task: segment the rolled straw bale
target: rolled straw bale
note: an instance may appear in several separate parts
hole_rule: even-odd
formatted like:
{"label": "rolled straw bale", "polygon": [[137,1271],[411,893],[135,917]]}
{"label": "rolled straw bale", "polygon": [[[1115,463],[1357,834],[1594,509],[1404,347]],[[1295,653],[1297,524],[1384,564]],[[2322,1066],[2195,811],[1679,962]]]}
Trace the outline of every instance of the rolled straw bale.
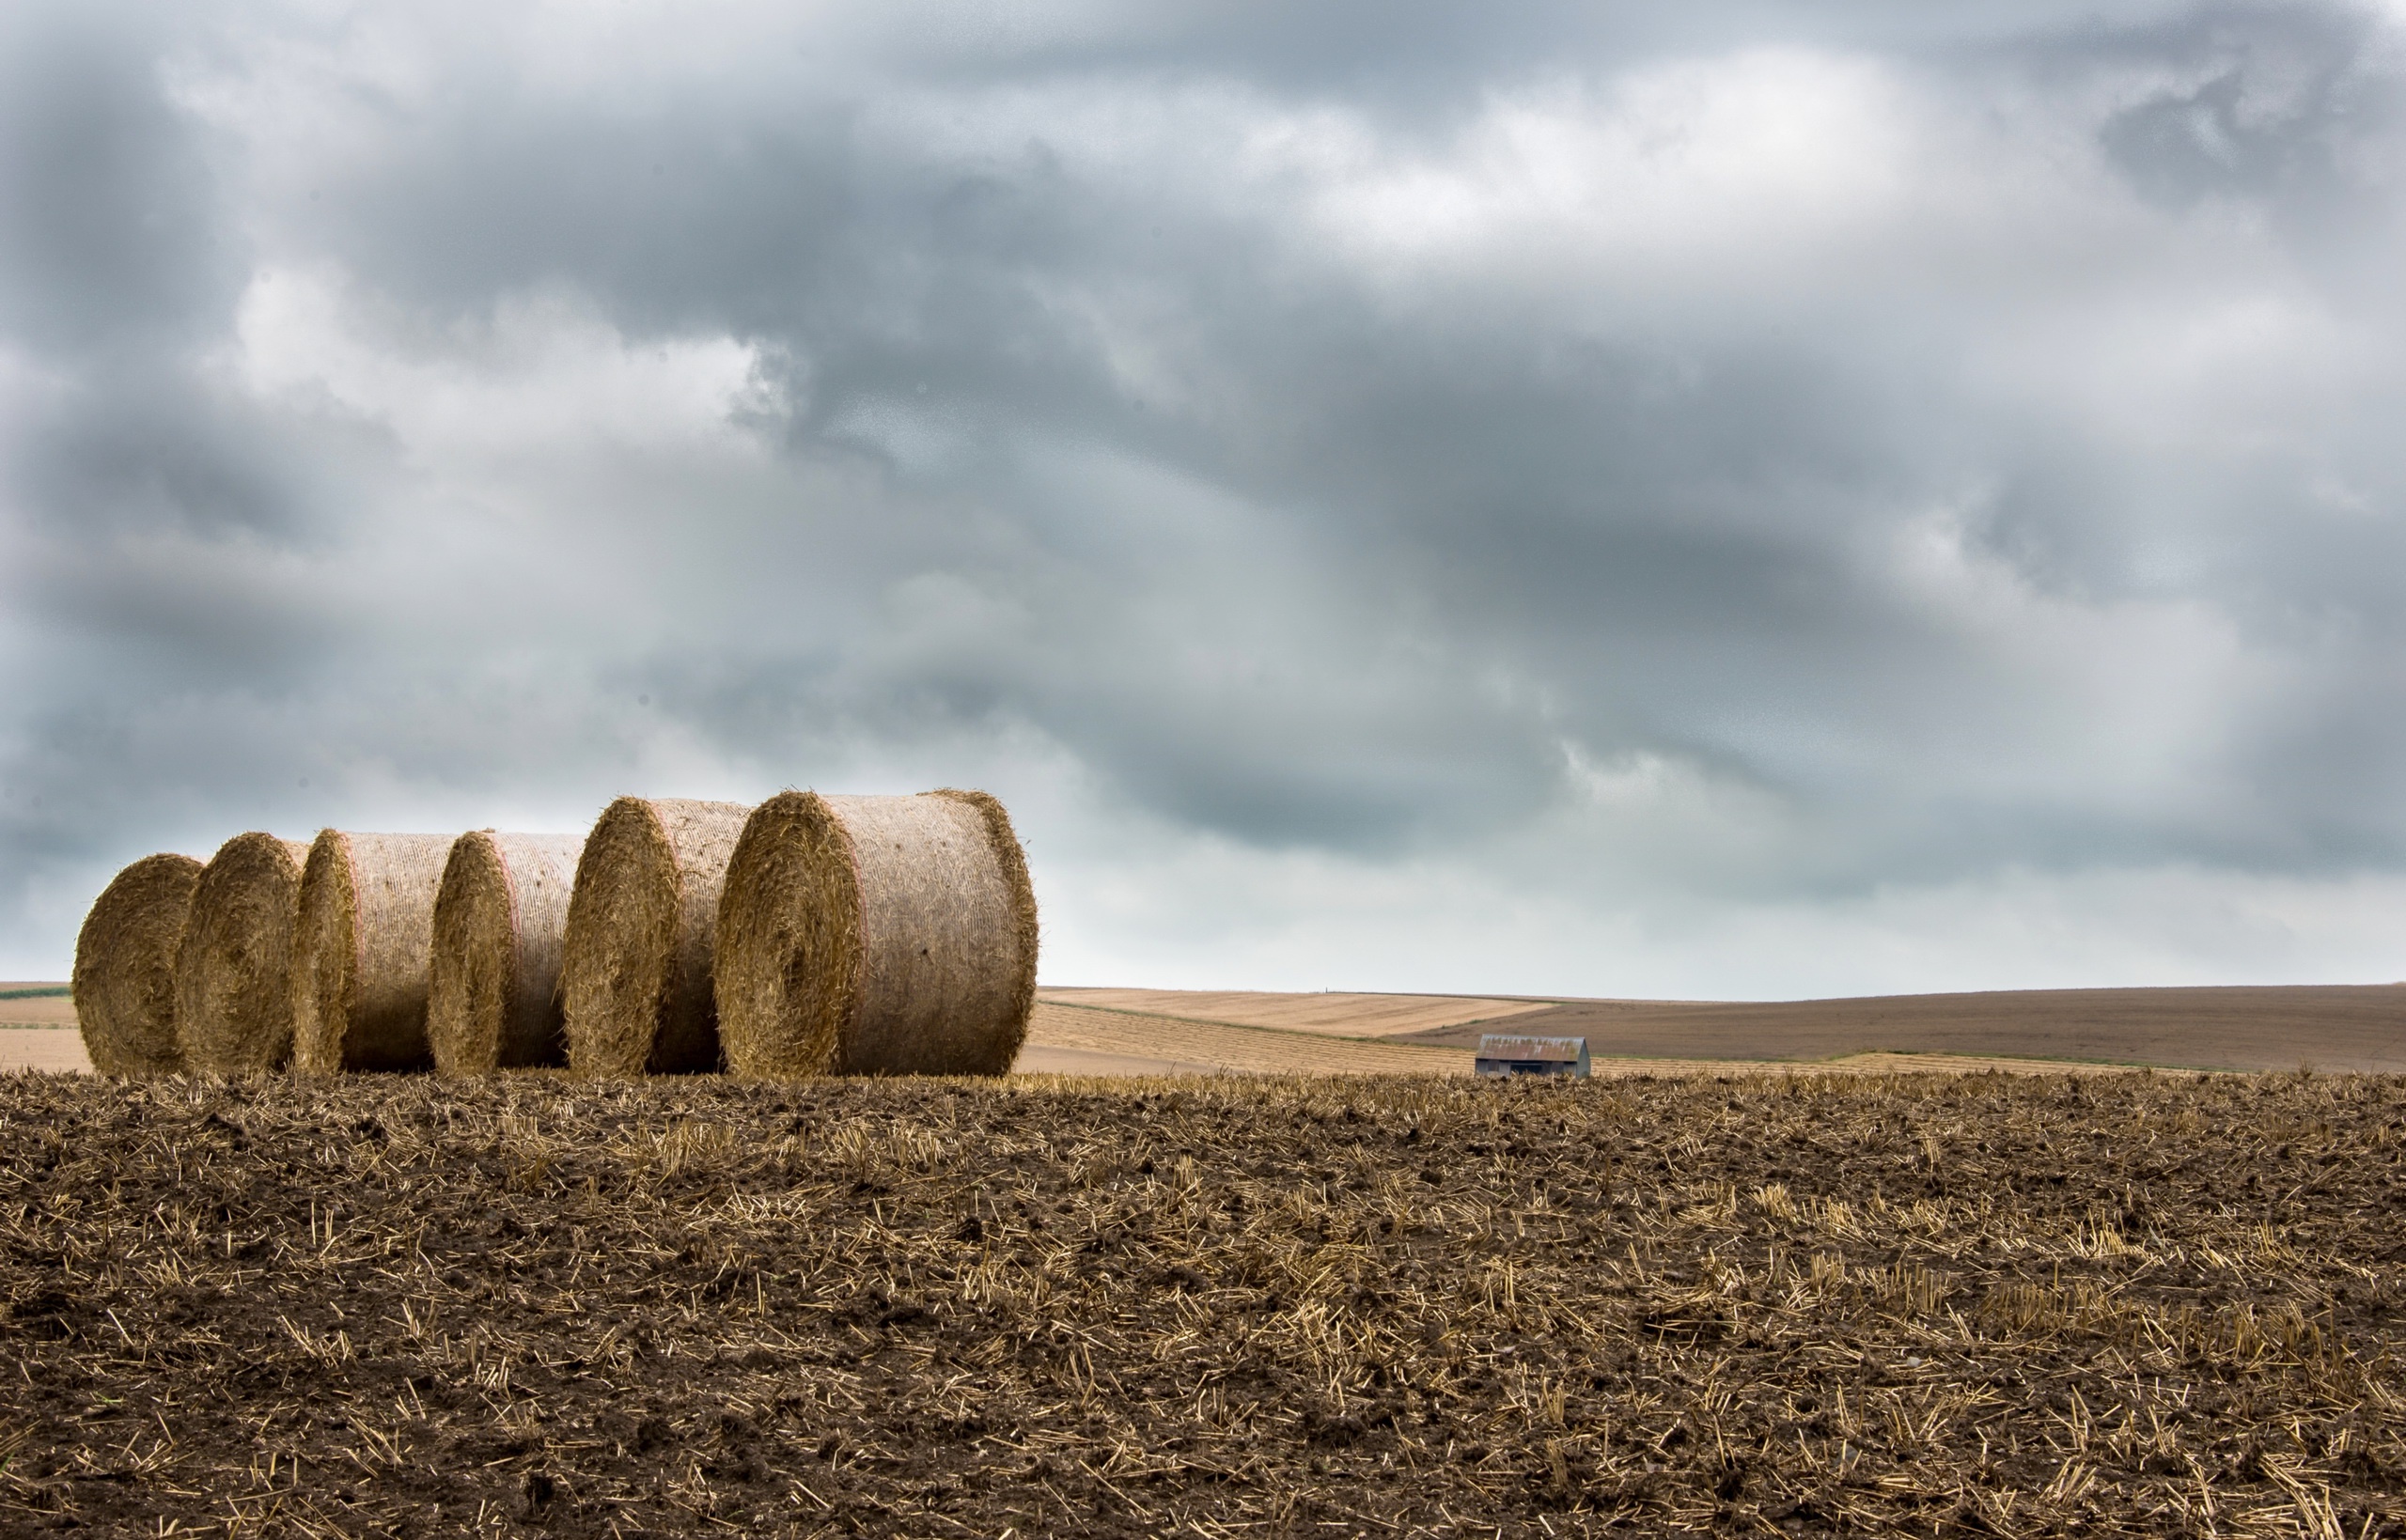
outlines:
{"label": "rolled straw bale", "polygon": [[626,797],[610,803],[587,838],[578,863],[564,940],[561,982],[570,1066],[580,1074],[611,1076],[715,1071],[722,1063],[711,971],[717,910],[727,862],[752,809],[739,803]]}
{"label": "rolled straw bale", "polygon": [[731,864],[720,910],[718,999],[729,1066],[739,1073],[770,1076],[848,1073],[1002,1074],[1008,1070],[1024,1038],[1034,997],[1038,938],[1036,904],[1022,850],[1002,804],[986,793],[947,789],[906,797],[851,797],[790,791],[764,802],[749,821]]}
{"label": "rolled straw bale", "polygon": [[462,835],[450,849],[433,910],[428,1028],[435,1066],[448,1074],[478,1074],[499,1068],[565,1064],[566,1045],[558,984],[568,906],[584,835],[527,834],[478,831]]}
{"label": "rolled straw bale", "polygon": [[175,1031],[186,1068],[229,1074],[284,1068],[291,1058],[292,1022],[289,963],[299,885],[309,847],[256,832],[238,835],[222,846],[199,875],[175,965]]}
{"label": "rolled straw bale", "polygon": [[311,1074],[350,1070],[416,1070],[431,1068],[427,1009],[433,905],[453,835],[354,833],[328,829],[311,846],[299,894],[292,966],[295,1069]]}
{"label": "rolled straw bale", "polygon": [[183,1066],[174,1027],[174,960],[203,863],[181,854],[155,854],[136,861],[118,872],[97,899],[79,932],[71,985],[75,1012],[86,1050],[97,1072],[113,1076],[140,1076],[173,1073]]}

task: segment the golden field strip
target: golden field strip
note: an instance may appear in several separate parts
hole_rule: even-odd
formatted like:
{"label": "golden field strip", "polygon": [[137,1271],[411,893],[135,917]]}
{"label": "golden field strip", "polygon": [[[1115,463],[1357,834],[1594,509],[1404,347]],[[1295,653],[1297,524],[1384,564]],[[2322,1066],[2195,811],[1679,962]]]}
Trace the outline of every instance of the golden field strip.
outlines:
{"label": "golden field strip", "polygon": [[[1090,988],[1056,988],[1039,990],[1039,1002],[1244,1027],[1261,1027],[1350,1037],[1375,1037],[1492,1022],[1553,1008],[1555,1002],[1469,997],[1321,992],[1215,991]],[[1492,1030],[1512,1030],[1508,1023]]]}

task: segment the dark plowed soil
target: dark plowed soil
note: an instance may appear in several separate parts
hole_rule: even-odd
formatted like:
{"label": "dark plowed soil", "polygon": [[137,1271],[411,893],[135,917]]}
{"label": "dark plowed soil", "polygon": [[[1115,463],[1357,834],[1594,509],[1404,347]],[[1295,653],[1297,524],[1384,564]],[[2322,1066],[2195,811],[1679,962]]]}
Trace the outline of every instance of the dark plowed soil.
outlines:
{"label": "dark plowed soil", "polygon": [[81,1077],[0,1079],[0,1532],[379,1534],[1579,1534],[1587,1532],[2406,1535],[2405,1081],[2139,1077],[1697,1079],[1529,1085],[1449,1080],[578,1085],[551,1079],[124,1085]]}
{"label": "dark plowed soil", "polygon": [[1592,1055],[1695,1059],[1819,1059],[1882,1050],[2045,1058],[2250,1070],[2297,1069],[2391,1072],[2406,1070],[2406,986],[2319,986],[2009,991],[1769,1003],[1573,1002],[1493,1023],[1408,1034],[1389,1041],[1475,1049],[1481,1031],[1587,1037]]}

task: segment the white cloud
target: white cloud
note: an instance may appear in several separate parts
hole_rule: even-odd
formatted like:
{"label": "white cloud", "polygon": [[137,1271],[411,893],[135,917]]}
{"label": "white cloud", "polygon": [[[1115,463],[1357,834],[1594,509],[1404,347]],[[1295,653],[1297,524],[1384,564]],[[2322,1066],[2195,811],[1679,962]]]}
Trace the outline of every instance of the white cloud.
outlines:
{"label": "white cloud", "polygon": [[687,452],[724,455],[757,453],[757,444],[732,419],[758,384],[758,349],[723,334],[634,342],[571,293],[499,295],[491,314],[429,325],[381,308],[331,272],[269,267],[256,272],[239,308],[227,366],[246,388],[264,397],[284,397],[303,411],[322,406],[369,419],[390,430],[411,459],[421,463],[458,463],[465,470],[600,452],[616,456]]}

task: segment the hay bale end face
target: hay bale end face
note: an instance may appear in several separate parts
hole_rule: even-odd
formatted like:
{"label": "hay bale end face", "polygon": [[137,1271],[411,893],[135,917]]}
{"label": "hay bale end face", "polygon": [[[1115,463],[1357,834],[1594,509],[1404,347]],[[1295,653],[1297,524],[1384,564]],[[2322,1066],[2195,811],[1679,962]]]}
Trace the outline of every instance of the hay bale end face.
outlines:
{"label": "hay bale end face", "polygon": [[182,1055],[176,1037],[174,962],[203,863],[181,854],[157,854],[138,860],[118,872],[97,899],[79,932],[71,983],[76,1017],[88,1055],[99,1073],[126,1077],[168,1074],[182,1068]]}
{"label": "hay bale end face", "polygon": [[651,1073],[711,1072],[721,1067],[721,1051],[712,980],[718,903],[727,863],[752,808],[738,803],[627,797],[610,803],[586,842],[577,867],[565,932],[561,978],[569,1064],[579,1074],[621,1077]]}
{"label": "hay bale end face", "polygon": [[720,910],[718,987],[721,1028],[731,1069],[758,1077],[860,1073],[1001,1074],[1008,1072],[1024,1038],[1034,997],[1038,940],[1036,906],[1023,855],[1002,804],[985,793],[944,790],[913,797],[850,797],[789,791],[762,804],[747,826],[731,865]]}
{"label": "hay bale end face", "polygon": [[327,829],[311,847],[299,892],[291,976],[295,1068],[311,1074],[351,1070],[416,1070],[431,1068],[427,1013],[433,905],[453,840],[449,835],[351,833]]}
{"label": "hay bale end face", "polygon": [[567,1054],[559,983],[568,907],[584,835],[523,834],[481,831],[462,835],[450,848],[433,911],[433,945],[430,974],[428,1031],[436,1069],[450,1074],[479,1074],[502,1068],[563,1065]]}
{"label": "hay bale end face", "polygon": [[292,1011],[289,968],[298,890],[309,847],[254,831],[227,841],[199,874],[175,964],[175,1032],[187,1069],[230,1074],[284,1068],[292,1053]]}

